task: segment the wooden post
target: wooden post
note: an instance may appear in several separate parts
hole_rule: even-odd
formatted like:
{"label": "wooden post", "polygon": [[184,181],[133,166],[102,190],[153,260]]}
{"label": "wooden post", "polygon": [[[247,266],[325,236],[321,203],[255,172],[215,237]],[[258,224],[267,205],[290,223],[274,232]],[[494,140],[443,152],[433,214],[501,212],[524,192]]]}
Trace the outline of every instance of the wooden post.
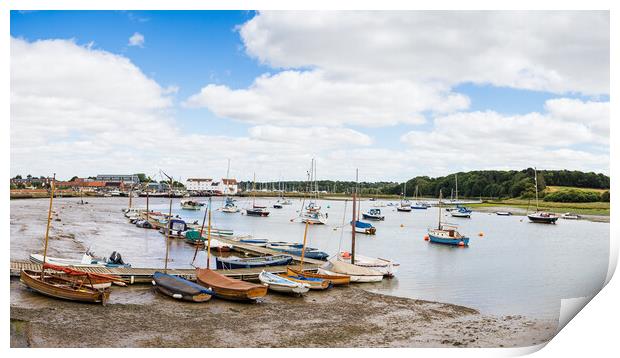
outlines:
{"label": "wooden post", "polygon": [[53,200],[55,188],[55,173],[54,173],[51,185],[50,198],[50,200],[48,212],[48,216],[46,229],[44,245],[43,262],[41,272],[41,279],[45,278],[44,277],[44,266],[46,262],[46,258],[48,245],[49,231],[51,223],[51,217]]}
{"label": "wooden post", "polygon": [[[201,240],[202,242],[205,224],[207,217],[208,208],[207,210],[206,208],[205,213],[203,219],[203,220],[199,234],[199,240]],[[198,250],[199,244],[196,244],[196,247],[192,263],[193,264],[196,258]],[[209,201],[211,200],[209,197]]]}
{"label": "wooden post", "polygon": [[302,250],[300,262],[300,272],[304,273],[303,272],[303,263],[305,254],[307,238],[308,226],[309,228],[309,223],[310,222],[306,221],[303,240]]}

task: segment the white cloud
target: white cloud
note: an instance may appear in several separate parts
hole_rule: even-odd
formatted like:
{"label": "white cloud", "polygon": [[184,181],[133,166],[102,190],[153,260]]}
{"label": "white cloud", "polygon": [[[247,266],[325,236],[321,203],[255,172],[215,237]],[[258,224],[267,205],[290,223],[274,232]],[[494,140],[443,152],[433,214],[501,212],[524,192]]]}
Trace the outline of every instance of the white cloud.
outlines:
{"label": "white cloud", "polygon": [[284,71],[274,75],[264,75],[257,78],[249,88],[236,90],[222,85],[211,84],[204,87],[199,93],[192,96],[184,103],[190,107],[206,107],[218,116],[256,124],[303,125],[319,125],[326,126],[357,125],[369,127],[378,127],[402,123],[417,124],[424,123],[425,119],[420,113],[425,111],[448,112],[467,108],[470,102],[466,96],[454,93],[439,85],[417,83],[395,79],[367,82],[358,79],[333,77],[321,70],[310,71]]}
{"label": "white cloud", "polygon": [[285,68],[312,67],[323,69],[333,75],[370,79],[378,78],[384,81],[391,79],[422,81],[439,81],[447,85],[470,82],[562,93],[579,92],[586,94],[609,94],[609,11],[415,11],[381,12],[343,11],[339,12],[275,11],[261,13],[241,26],[239,31],[248,54],[274,67]]}
{"label": "white cloud", "polygon": [[137,32],[135,32],[129,39],[128,45],[131,46],[143,47],[144,45],[145,39],[143,35]]}
{"label": "white cloud", "polygon": [[432,166],[436,162],[457,170],[469,170],[473,168],[496,169],[510,169],[536,166],[549,169],[562,169],[566,168],[609,172],[609,102],[587,102],[565,98],[548,100],[546,104],[547,113],[531,113],[523,115],[507,116],[492,111],[461,113],[435,118],[432,131],[410,131],[400,138],[416,156],[422,160],[420,164]]}

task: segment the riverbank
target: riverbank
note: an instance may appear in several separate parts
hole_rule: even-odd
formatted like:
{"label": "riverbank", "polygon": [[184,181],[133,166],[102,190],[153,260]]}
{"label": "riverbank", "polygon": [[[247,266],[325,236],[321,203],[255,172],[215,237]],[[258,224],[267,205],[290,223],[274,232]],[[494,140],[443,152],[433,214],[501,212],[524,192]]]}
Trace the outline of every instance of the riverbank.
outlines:
{"label": "riverbank", "polygon": [[[610,203],[597,202],[593,203],[568,203],[540,202],[539,205],[540,210],[562,214],[568,212],[575,213],[581,215],[583,219],[596,222],[610,222]],[[497,211],[508,211],[515,215],[526,215],[526,213],[535,211],[535,204],[521,199],[508,199],[504,200],[492,200],[486,201],[480,204],[468,204],[467,206],[476,211],[493,213]]]}
{"label": "riverbank", "polygon": [[529,319],[521,316],[494,317],[480,314],[477,310],[456,305],[390,296],[368,292],[356,286],[338,288],[301,297],[293,297],[270,293],[262,302],[255,304],[244,304],[213,299],[204,305],[176,301],[159,294],[150,286],[137,286],[113,289],[110,303],[106,306],[74,303],[46,298],[24,288],[15,278],[11,282],[11,347],[515,347],[536,345],[550,340],[556,332],[557,321]]}

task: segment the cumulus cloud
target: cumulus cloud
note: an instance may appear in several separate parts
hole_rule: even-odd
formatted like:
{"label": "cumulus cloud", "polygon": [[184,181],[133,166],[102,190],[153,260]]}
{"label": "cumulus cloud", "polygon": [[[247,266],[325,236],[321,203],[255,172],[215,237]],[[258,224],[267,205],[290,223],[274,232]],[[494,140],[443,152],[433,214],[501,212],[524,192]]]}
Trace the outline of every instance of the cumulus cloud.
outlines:
{"label": "cumulus cloud", "polygon": [[249,88],[235,90],[223,85],[210,84],[188,99],[185,104],[190,107],[206,107],[218,116],[257,124],[265,123],[291,125],[306,125],[311,124],[329,126],[354,125],[377,127],[400,123],[419,124],[425,121],[421,113],[425,111],[448,112],[468,108],[469,100],[466,96],[454,93],[441,86],[429,84],[421,84],[395,79],[383,81],[364,82],[357,79],[333,77],[321,70],[311,71],[285,71],[272,75],[263,75],[257,78]]}
{"label": "cumulus cloud", "polygon": [[135,32],[129,39],[128,45],[131,46],[143,47],[144,45],[145,39],[143,35],[137,32]]}
{"label": "cumulus cloud", "polygon": [[392,78],[420,81],[434,80],[450,85],[466,82],[481,83],[525,89],[549,91],[557,93],[578,92],[585,94],[609,94],[609,11],[413,11],[383,12],[343,11],[337,12],[277,11],[261,13],[241,26],[239,31],[248,54],[275,68],[316,67],[344,76],[385,79]]}
{"label": "cumulus cloud", "polygon": [[608,142],[609,138],[609,102],[586,102],[574,99],[562,98],[549,100],[545,104],[546,112],[512,116],[503,115],[492,111],[460,113],[434,118],[434,128],[429,131],[410,131],[400,138],[424,162],[431,163],[436,160],[450,167],[466,170],[473,168],[490,168],[505,169],[538,166],[543,168],[556,169],[570,168],[608,172],[609,160]]}

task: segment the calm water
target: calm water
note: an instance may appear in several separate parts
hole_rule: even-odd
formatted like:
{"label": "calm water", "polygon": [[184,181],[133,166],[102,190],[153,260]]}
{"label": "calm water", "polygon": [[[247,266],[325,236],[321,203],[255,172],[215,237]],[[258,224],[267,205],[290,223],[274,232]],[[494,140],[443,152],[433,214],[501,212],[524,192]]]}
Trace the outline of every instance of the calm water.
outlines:
{"label": "calm water", "polygon": [[[388,294],[458,304],[476,308],[484,313],[501,315],[518,314],[543,318],[556,318],[559,314],[559,299],[590,295],[600,290],[606,274],[609,255],[609,223],[561,220],[557,225],[534,224],[519,216],[504,217],[483,213],[473,213],[471,220],[444,216],[443,220],[459,225],[460,232],[471,237],[470,247],[462,248],[431,244],[423,240],[427,228],[437,225],[438,209],[414,210],[410,213],[401,213],[390,207],[383,207],[386,221],[374,223],[378,230],[375,236],[357,235],[357,253],[368,256],[389,258],[401,263],[397,277],[377,284],[365,284],[367,289]],[[77,241],[103,255],[115,250],[122,252],[124,259],[136,266],[162,267],[165,248],[163,237],[153,230],[138,229],[126,223],[119,209],[127,204],[127,198],[92,198],[90,208],[73,214],[69,209],[63,217],[64,232],[71,230],[71,225],[79,226]],[[262,218],[213,211],[213,226],[234,229],[236,234],[248,234],[276,241],[303,241],[304,224],[290,220],[297,217],[302,202],[294,198],[293,205],[271,210],[270,217]],[[350,226],[342,227],[345,203],[341,201],[318,201],[329,215],[328,224],[310,226],[308,244],[332,255],[339,250],[350,250],[351,233]],[[20,228],[16,216],[36,204],[36,211],[45,210],[45,201],[35,200],[11,201],[11,258],[27,258],[30,246],[20,244],[19,237],[31,235],[26,229]],[[170,247],[171,267],[190,267],[195,249],[181,240],[173,240]],[[204,211],[179,210],[179,199],[174,199],[173,212],[191,221],[203,219]],[[80,248],[63,246],[54,242],[52,246],[66,257],[68,252],[79,252]],[[154,199],[151,208],[168,212],[167,199]],[[97,208],[98,203],[104,203],[109,212],[102,216]],[[197,257],[197,264],[204,267],[205,255],[201,251]],[[350,221],[352,204],[348,201],[345,223]],[[251,204],[245,199],[239,199],[238,206],[242,208]],[[257,203],[271,205],[275,200],[257,199]],[[221,199],[213,198],[213,208],[222,206]],[[362,202],[362,212],[370,208],[372,202]],[[144,198],[134,199],[134,205],[144,205]],[[84,226],[92,227],[93,233],[84,230]],[[98,231],[97,226],[106,227],[105,232]],[[44,226],[44,218],[36,224]],[[103,225],[93,225],[95,219]]]}

